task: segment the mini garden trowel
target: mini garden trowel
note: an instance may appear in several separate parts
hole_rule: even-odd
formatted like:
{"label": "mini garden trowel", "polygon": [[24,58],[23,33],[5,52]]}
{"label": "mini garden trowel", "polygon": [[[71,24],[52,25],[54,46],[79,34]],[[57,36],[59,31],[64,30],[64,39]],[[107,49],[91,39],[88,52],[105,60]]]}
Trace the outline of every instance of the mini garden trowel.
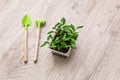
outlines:
{"label": "mini garden trowel", "polygon": [[25,15],[22,20],[22,24],[24,25],[25,35],[24,50],[24,62],[27,63],[28,59],[28,25],[29,27],[32,23],[31,18],[27,15]]}
{"label": "mini garden trowel", "polygon": [[43,19],[38,19],[37,21],[36,19],[37,28],[38,32],[37,30],[37,36],[36,40],[37,38],[36,42],[36,46],[34,58],[34,62],[36,63],[38,59],[38,55],[39,43],[40,32],[41,28],[40,30],[41,26],[43,26],[45,24],[45,20]]}

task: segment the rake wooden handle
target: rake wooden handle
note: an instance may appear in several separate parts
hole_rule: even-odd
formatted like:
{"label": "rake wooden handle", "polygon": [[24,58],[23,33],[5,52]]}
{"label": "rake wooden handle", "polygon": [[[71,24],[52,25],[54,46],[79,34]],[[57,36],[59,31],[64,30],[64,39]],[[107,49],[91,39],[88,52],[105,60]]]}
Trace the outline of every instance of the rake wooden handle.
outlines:
{"label": "rake wooden handle", "polygon": [[24,36],[25,40],[24,45],[24,62],[27,63],[28,61],[28,32],[29,31],[25,30],[25,35]]}
{"label": "rake wooden handle", "polygon": [[34,61],[36,63],[38,59],[39,46],[39,42],[40,34],[40,29],[38,29],[37,34],[36,46],[35,50]]}

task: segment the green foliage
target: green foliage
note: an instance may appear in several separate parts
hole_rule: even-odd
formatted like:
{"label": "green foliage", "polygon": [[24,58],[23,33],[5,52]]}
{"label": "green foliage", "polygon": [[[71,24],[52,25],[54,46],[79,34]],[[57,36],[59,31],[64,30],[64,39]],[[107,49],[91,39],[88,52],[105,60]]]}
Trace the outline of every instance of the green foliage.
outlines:
{"label": "green foliage", "polygon": [[51,35],[48,35],[47,39],[49,42],[50,39],[53,40],[53,36],[50,34]]}
{"label": "green foliage", "polygon": [[42,47],[49,43],[48,41],[44,41],[44,43],[40,46]]}
{"label": "green foliage", "polygon": [[54,33],[54,31],[49,31],[48,34]]}
{"label": "green foliage", "polygon": [[85,27],[83,26],[78,26],[77,29]]}
{"label": "green foliage", "polygon": [[66,22],[66,19],[63,17],[61,20],[61,24],[63,24],[63,26]]}
{"label": "green foliage", "polygon": [[[59,51],[63,49],[75,48],[75,41],[76,41],[78,36],[78,32],[75,31],[78,29],[83,28],[83,26],[78,26],[76,29],[75,26],[72,24],[68,25],[66,24],[66,20],[67,19],[63,18],[60,20],[61,21],[57,23],[53,28],[53,30],[48,32],[47,42],[46,40],[41,46],[46,46],[44,45],[49,44],[49,46],[51,49],[55,49]],[[52,34],[55,34],[55,36],[52,36]]]}
{"label": "green foliage", "polygon": [[27,15],[25,15],[22,20],[22,24],[25,26],[25,30],[28,30],[28,25],[29,27],[32,23],[32,22],[31,18]]}

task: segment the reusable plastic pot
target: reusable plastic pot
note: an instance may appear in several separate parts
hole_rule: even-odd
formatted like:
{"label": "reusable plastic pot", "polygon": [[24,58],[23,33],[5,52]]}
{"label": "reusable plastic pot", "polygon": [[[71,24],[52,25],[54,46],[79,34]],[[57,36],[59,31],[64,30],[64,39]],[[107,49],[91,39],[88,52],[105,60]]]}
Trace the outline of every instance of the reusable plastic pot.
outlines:
{"label": "reusable plastic pot", "polygon": [[62,52],[52,49],[51,50],[52,53],[58,55],[66,57],[69,57],[71,52],[71,48],[69,48],[69,49],[66,53]]}

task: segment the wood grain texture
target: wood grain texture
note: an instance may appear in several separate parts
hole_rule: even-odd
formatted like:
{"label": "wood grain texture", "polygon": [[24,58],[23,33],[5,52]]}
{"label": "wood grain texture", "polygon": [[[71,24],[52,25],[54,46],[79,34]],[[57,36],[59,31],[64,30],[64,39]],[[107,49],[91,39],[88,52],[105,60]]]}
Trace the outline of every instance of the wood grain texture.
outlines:
{"label": "wood grain texture", "polygon": [[27,63],[28,61],[28,31],[27,30],[23,31],[25,32],[24,35],[25,36],[24,39],[25,39],[24,42],[24,57],[23,55],[24,59],[24,62]]}
{"label": "wood grain texture", "polygon": [[[120,80],[120,0],[61,0],[6,0],[0,0],[0,80]],[[78,26],[79,24],[83,24],[85,26],[84,29],[80,30],[79,35],[79,37],[76,45],[77,49],[72,50],[72,55],[68,58],[63,58],[58,56],[52,55],[48,47],[39,48],[38,61],[35,65],[33,61],[35,49],[36,37],[37,29],[34,20],[38,18],[42,18],[46,19],[46,26],[42,28],[41,29],[41,36],[40,43],[41,43],[45,40],[47,36],[47,32],[52,29],[56,22],[57,22],[63,17],[67,18],[67,23],[72,23]],[[31,16],[31,17],[33,21],[32,26],[29,27],[28,36],[28,63],[24,64],[23,60],[24,46],[24,29],[21,23],[22,18],[26,13]]]}
{"label": "wood grain texture", "polygon": [[38,53],[39,49],[39,45],[40,47],[39,43],[40,33],[40,29],[37,29],[37,33],[36,36],[37,34],[36,39],[36,46],[34,56],[34,62],[36,63],[38,60],[38,55],[39,51]]}

